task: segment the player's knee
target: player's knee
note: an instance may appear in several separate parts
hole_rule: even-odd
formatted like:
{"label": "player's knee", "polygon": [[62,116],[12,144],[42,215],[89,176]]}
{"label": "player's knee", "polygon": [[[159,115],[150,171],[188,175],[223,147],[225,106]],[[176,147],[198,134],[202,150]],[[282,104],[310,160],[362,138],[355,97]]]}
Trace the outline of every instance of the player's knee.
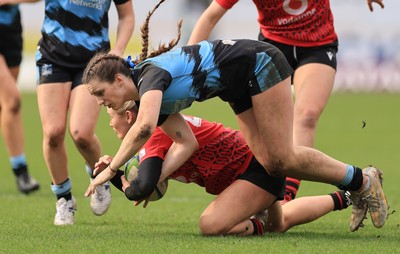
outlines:
{"label": "player's knee", "polygon": [[78,129],[71,131],[71,135],[73,140],[75,144],[79,149],[80,150],[87,150],[90,145],[90,140],[89,135],[83,132]]}
{"label": "player's knee", "polygon": [[277,159],[271,159],[267,162],[263,164],[264,167],[269,174],[274,177],[282,177],[286,176],[286,165],[283,159],[275,158]]}
{"label": "player's knee", "polygon": [[320,114],[319,110],[313,109],[307,109],[301,114],[300,119],[300,123],[303,128],[311,129],[315,129],[319,118]]}
{"label": "player's knee", "polygon": [[7,111],[14,115],[19,113],[21,108],[21,98],[18,96],[13,96],[9,98],[8,98],[6,102],[4,104],[3,102],[2,108]]}
{"label": "player's knee", "polygon": [[229,230],[222,220],[216,218],[212,216],[201,216],[200,220],[199,221],[199,226],[201,234],[204,235],[212,236],[219,235],[226,235]]}
{"label": "player's knee", "polygon": [[63,141],[65,136],[64,132],[61,128],[59,129],[54,128],[54,129],[44,131],[44,142],[47,143],[48,146],[52,148],[56,148],[60,146]]}

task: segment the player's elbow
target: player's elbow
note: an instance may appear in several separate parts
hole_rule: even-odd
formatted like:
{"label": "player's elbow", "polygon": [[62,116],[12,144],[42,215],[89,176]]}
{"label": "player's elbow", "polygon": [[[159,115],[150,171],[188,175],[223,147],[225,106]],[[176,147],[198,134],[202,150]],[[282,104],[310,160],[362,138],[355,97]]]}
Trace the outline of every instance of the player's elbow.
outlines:
{"label": "player's elbow", "polygon": [[188,147],[189,147],[192,152],[193,153],[199,149],[199,144],[197,140],[198,139],[193,139],[195,140],[192,140]]}
{"label": "player's elbow", "polygon": [[134,201],[138,201],[142,200],[151,195],[155,188],[155,186],[152,186],[148,184],[141,184],[140,182],[133,180],[135,181],[132,181],[130,186],[129,187],[125,189],[125,195],[129,200]]}
{"label": "player's elbow", "polygon": [[137,137],[138,140],[135,141],[143,140],[142,139],[148,140],[155,130],[156,126],[156,124],[151,122],[144,122],[146,123],[141,123],[139,126],[139,133]]}

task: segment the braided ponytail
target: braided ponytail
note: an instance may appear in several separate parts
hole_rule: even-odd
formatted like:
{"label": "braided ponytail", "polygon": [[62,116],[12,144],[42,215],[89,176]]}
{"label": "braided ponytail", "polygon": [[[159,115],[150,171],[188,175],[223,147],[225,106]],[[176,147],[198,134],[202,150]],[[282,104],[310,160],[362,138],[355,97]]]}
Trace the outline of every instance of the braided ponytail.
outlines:
{"label": "braided ponytail", "polygon": [[[129,76],[131,72],[131,65],[124,59],[116,55],[104,53],[98,53],[92,58],[85,69],[83,74],[82,83],[87,84],[93,79],[97,79],[108,82],[113,82],[116,74],[119,73]],[[133,64],[137,64],[143,61],[148,58],[154,57],[170,50],[177,45],[181,37],[182,19],[178,23],[178,37],[170,42],[167,47],[165,44],[161,44],[157,50],[148,55],[149,39],[149,23],[151,17],[155,11],[165,0],[161,0],[148,14],[144,23],[141,28],[142,46],[142,51],[138,59]]]}
{"label": "braided ponytail", "polygon": [[122,58],[116,55],[104,53],[98,53],[92,58],[85,69],[83,74],[82,81],[84,84],[88,84],[92,79],[97,79],[108,82],[113,82],[116,74],[119,73],[129,76],[131,72],[129,64]]}

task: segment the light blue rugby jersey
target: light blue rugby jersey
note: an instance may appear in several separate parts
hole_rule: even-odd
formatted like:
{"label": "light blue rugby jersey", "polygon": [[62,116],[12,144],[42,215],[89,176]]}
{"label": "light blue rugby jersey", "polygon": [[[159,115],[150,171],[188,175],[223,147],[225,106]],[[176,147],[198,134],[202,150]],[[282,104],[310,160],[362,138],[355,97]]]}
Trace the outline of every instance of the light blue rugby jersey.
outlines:
{"label": "light blue rugby jersey", "polygon": [[[251,40],[217,40],[212,42],[204,41],[194,45],[187,46],[169,51],[155,57],[146,59],[135,67],[133,77],[134,83],[138,88],[140,97],[148,90],[162,90],[164,94],[160,114],[167,115],[177,112],[189,107],[195,101],[203,101],[216,96],[225,101],[233,102],[248,98],[271,87],[290,75],[292,70],[281,52],[275,47],[267,43]],[[258,84],[252,89],[249,85],[250,80]],[[278,60],[272,60],[279,54]]]}
{"label": "light blue rugby jersey", "polygon": [[[199,42],[198,53],[185,52],[185,47],[169,51],[156,57],[147,59],[139,65],[151,64],[160,68],[168,72],[171,77],[170,83],[168,87],[164,92],[161,111],[160,114],[169,114],[180,111],[185,108],[189,107],[194,101],[202,101],[214,96],[222,89],[220,81],[220,72],[215,63],[213,54],[211,54],[213,46],[211,43],[205,41],[200,43]],[[139,92],[142,94],[149,89],[143,89]],[[196,88],[196,84],[201,84],[201,87]],[[210,92],[211,90],[215,93]]]}

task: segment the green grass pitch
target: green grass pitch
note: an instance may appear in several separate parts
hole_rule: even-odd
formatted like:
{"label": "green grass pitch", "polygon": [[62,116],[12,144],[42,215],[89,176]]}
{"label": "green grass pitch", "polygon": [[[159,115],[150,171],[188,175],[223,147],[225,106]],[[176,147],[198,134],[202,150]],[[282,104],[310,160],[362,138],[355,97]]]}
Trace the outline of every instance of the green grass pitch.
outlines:
{"label": "green grass pitch", "polygon": [[[351,211],[334,212],[315,222],[294,228],[285,234],[268,234],[263,237],[201,237],[197,227],[198,218],[213,197],[194,184],[187,185],[171,181],[165,197],[159,201],[151,203],[146,209],[136,207],[113,187],[113,198],[111,207],[105,215],[98,217],[91,213],[89,202],[83,195],[89,183],[89,179],[85,172],[84,162],[75,149],[68,134],[66,139],[69,158],[69,165],[73,194],[77,200],[76,222],[74,226],[57,227],[52,224],[55,213],[55,198],[50,189],[50,178],[46,168],[42,154],[42,133],[35,93],[23,93],[23,116],[26,140],[26,152],[31,172],[41,182],[41,189],[36,193],[26,196],[18,193],[3,141],[0,141],[1,174],[0,179],[0,253],[213,253],[388,253],[398,253],[400,234],[399,220],[400,169],[400,119],[399,115],[400,99],[398,94],[333,94],[319,124],[315,147],[331,156],[345,162],[363,167],[369,164],[375,165],[384,171],[384,189],[390,205],[390,216],[385,226],[380,229],[375,229],[369,219],[365,221],[365,227],[354,233],[349,232],[348,227]],[[197,103],[183,113],[196,115],[214,121],[219,121],[233,128],[237,128],[234,116],[227,105],[217,99],[202,103]],[[119,142],[108,125],[108,118],[103,108],[98,124],[97,133],[103,145],[103,154],[115,155]],[[303,182],[299,196],[325,194],[335,190],[333,186],[319,183]]]}

